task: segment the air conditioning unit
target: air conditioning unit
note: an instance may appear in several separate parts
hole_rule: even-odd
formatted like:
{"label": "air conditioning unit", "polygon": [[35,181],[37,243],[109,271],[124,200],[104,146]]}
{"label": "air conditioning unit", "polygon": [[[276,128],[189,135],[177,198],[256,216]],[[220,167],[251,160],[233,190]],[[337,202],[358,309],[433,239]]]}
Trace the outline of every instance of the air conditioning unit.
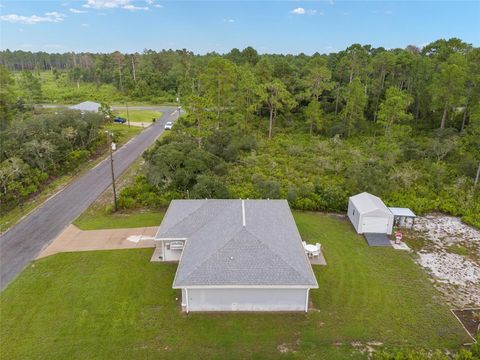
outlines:
{"label": "air conditioning unit", "polygon": [[171,242],[170,243],[170,250],[183,250],[184,246],[184,242],[182,241],[173,241]]}

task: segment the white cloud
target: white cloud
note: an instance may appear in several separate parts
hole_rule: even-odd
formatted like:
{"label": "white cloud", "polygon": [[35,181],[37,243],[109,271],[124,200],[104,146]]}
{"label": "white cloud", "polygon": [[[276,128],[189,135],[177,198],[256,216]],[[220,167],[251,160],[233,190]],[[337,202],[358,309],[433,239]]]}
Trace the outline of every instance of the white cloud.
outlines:
{"label": "white cloud", "polygon": [[390,10],[387,10],[383,12],[385,13],[383,14],[388,15],[392,15],[393,13],[394,12]]}
{"label": "white cloud", "polygon": [[[119,8],[131,11],[142,10],[146,11],[150,9],[147,6],[143,7],[131,4],[131,0],[86,0],[88,1],[82,6],[86,8],[103,9],[114,9]],[[153,4],[153,0],[152,1]]]}
{"label": "white cloud", "polygon": [[296,8],[291,11],[292,14],[301,15],[305,14],[305,9],[301,7],[297,8]]}
{"label": "white cloud", "polygon": [[82,23],[81,26],[84,27],[88,27],[91,26],[87,23]]}
{"label": "white cloud", "polygon": [[0,20],[12,23],[20,23],[32,25],[44,22],[57,23],[64,21],[65,15],[57,12],[48,12],[41,16],[36,15],[26,16],[14,14],[4,15],[0,16]]}
{"label": "white cloud", "polygon": [[[297,8],[296,8],[289,12],[296,15],[304,15],[306,14],[311,15],[315,15],[317,14],[317,10],[313,9],[307,9],[301,7]],[[323,16],[323,12],[319,12],[318,14]]]}
{"label": "white cloud", "polygon": [[83,10],[76,9],[74,8],[70,8],[69,11],[73,13],[79,14],[80,13],[87,13],[87,11]]}
{"label": "white cloud", "polygon": [[87,0],[86,4],[82,6],[88,8],[103,9],[110,9],[122,7],[129,4],[130,0]]}
{"label": "white cloud", "polygon": [[147,0],[145,1],[148,5],[152,5],[154,2],[154,0]]}
{"label": "white cloud", "polygon": [[147,7],[140,7],[129,4],[126,5],[121,8],[131,11],[135,11],[140,10],[147,11],[150,9]]}
{"label": "white cloud", "polygon": [[163,8],[163,5],[159,4],[154,4],[153,7],[158,8]]}
{"label": "white cloud", "polygon": [[233,23],[236,21],[234,19],[228,18],[227,19],[223,19],[223,22],[229,23]]}

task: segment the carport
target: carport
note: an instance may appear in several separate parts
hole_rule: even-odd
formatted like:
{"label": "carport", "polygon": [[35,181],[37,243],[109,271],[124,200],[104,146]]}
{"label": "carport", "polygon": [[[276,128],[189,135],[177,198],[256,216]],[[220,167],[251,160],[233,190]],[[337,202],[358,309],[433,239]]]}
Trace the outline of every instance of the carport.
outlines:
{"label": "carport", "polygon": [[406,227],[407,223],[410,222],[410,226],[413,228],[415,221],[416,215],[408,208],[389,207],[389,209],[392,213],[394,216],[394,226],[402,227]]}

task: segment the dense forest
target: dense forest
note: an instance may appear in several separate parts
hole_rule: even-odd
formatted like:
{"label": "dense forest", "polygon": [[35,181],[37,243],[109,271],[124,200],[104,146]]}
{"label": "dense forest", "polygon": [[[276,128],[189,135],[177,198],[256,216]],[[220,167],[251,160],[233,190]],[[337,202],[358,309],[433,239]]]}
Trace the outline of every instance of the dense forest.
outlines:
{"label": "dense forest", "polygon": [[[147,50],[140,54],[72,54],[56,54],[0,51],[0,62],[3,66],[2,82],[10,83],[11,91],[2,91],[1,112],[3,128],[8,129],[18,121],[22,108],[53,99],[43,94],[44,74],[68,96],[58,96],[58,101],[96,100],[110,102],[122,99],[150,102],[174,102],[178,97],[186,112],[170,134],[161,138],[153,148],[144,154],[145,164],[135,183],[121,192],[120,203],[124,208],[145,207],[165,207],[171,198],[199,197],[286,198],[296,209],[341,212],[345,210],[348,196],[361,191],[368,191],[380,196],[390,205],[411,207],[416,212],[441,211],[460,216],[468,223],[480,226],[480,104],[480,50],[457,39],[436,41],[422,48],[390,49],[355,44],[340,52],[327,55],[260,55],[251,47],[242,50],[235,49],[224,55],[213,53],[200,56],[184,50],[158,52]],[[88,86],[89,92],[80,92]]]}

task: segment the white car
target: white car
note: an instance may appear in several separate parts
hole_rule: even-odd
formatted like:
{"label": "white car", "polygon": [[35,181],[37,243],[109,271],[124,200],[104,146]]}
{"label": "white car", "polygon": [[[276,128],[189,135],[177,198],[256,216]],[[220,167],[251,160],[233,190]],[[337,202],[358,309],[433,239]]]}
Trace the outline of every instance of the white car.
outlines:
{"label": "white car", "polygon": [[173,123],[171,122],[166,122],[164,129],[167,130],[171,130],[173,126]]}

